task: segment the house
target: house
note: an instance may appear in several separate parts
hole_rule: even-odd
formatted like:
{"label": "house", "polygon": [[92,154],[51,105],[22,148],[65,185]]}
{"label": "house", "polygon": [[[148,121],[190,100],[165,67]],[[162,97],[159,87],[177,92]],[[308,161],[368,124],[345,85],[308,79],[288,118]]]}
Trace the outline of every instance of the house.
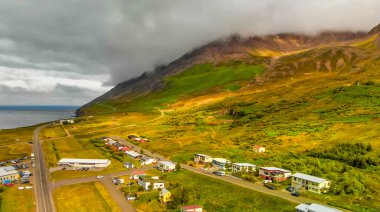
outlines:
{"label": "house", "polygon": [[114,146],[114,145],[118,142],[111,139],[109,139],[106,143],[106,144]]}
{"label": "house", "polygon": [[158,179],[153,179],[152,177],[144,175],[140,175],[138,178],[138,185],[142,186],[145,190],[156,189],[161,189],[165,188],[165,183],[162,181]]}
{"label": "house", "polygon": [[202,212],[202,206],[198,205],[187,205],[189,206],[185,206],[181,207],[181,212]]}
{"label": "house", "polygon": [[125,155],[126,154],[133,159],[139,159],[142,155],[134,151],[125,151]]}
{"label": "house", "polygon": [[157,162],[156,159],[145,156],[142,156],[140,160],[142,166],[143,165],[149,165],[153,163],[156,163]]}
{"label": "house", "polygon": [[138,138],[138,136],[132,135],[128,135],[129,140],[130,139],[131,139],[135,140],[133,139]]}
{"label": "house", "polygon": [[197,163],[205,164],[206,163],[211,163],[213,159],[212,157],[207,155],[201,154],[194,154],[194,162]]}
{"label": "house", "polygon": [[113,139],[108,137],[101,137],[100,139],[106,142],[113,141]]}
{"label": "house", "polygon": [[143,171],[136,171],[132,172],[132,173],[130,177],[130,179],[138,180],[139,176],[144,176],[147,174]]}
{"label": "house", "polygon": [[127,162],[126,162],[122,165],[126,168],[133,168],[134,167],[133,163]]}
{"label": "house", "polygon": [[299,188],[303,186],[308,191],[314,192],[316,193],[320,193],[330,188],[330,181],[329,181],[325,179],[309,175],[301,173],[294,173],[296,174],[292,175],[292,187]]}
{"label": "house", "polygon": [[158,169],[165,171],[174,171],[176,166],[177,165],[173,163],[168,161],[159,161],[158,164]]}
{"label": "house", "polygon": [[266,180],[270,180],[280,182],[284,181],[290,178],[291,176],[291,172],[287,170],[275,167],[260,167],[259,172],[259,176],[264,179]]}
{"label": "house", "polygon": [[123,152],[127,151],[130,151],[132,149],[126,146],[122,146],[117,149],[120,151],[125,151]]}
{"label": "house", "polygon": [[257,145],[253,147],[253,151],[256,152],[261,153],[265,152],[265,148],[261,146],[257,146]]}
{"label": "house", "polygon": [[61,119],[60,122],[62,124],[74,124],[74,119]]}
{"label": "house", "polygon": [[212,165],[218,167],[222,169],[225,169],[225,166],[228,164],[230,164],[230,161],[226,159],[222,158],[214,158],[212,161]]}
{"label": "house", "polygon": [[116,142],[113,144],[116,148],[117,147],[118,150],[119,148],[124,146],[124,145],[118,142]]}
{"label": "house", "polygon": [[257,166],[249,163],[232,163],[232,172],[235,173],[244,171],[247,172],[251,172],[255,171],[256,167]]}
{"label": "house", "polygon": [[342,211],[337,209],[322,205],[314,203],[309,204],[305,204],[303,203],[296,206],[296,212],[342,212]]}
{"label": "house", "polygon": [[58,166],[62,166],[67,167],[65,166],[82,168],[87,167],[100,168],[104,168],[110,165],[111,163],[111,161],[107,159],[86,159],[68,158],[63,158],[58,162]]}
{"label": "house", "polygon": [[159,195],[160,201],[165,204],[166,203],[170,201],[171,201],[171,192],[169,191],[165,188],[164,188],[160,191]]}
{"label": "house", "polygon": [[10,166],[6,166],[4,167],[0,167],[0,179],[1,183],[7,182],[19,179],[20,176],[18,172],[14,167]]}

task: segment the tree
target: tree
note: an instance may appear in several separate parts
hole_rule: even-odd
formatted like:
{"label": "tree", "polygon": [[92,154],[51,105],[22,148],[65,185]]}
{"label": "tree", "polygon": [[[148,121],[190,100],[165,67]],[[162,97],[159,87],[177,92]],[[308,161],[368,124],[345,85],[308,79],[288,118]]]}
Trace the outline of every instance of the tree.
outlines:
{"label": "tree", "polygon": [[177,163],[175,167],[176,171],[180,171],[181,170],[181,166],[180,163]]}
{"label": "tree", "polygon": [[369,152],[373,150],[373,149],[370,143],[369,143],[366,148],[366,151]]}

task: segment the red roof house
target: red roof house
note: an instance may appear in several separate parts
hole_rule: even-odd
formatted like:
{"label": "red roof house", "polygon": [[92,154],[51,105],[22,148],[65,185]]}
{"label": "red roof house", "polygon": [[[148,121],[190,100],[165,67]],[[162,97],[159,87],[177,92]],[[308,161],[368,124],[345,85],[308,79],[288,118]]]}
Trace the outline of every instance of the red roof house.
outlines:
{"label": "red roof house", "polygon": [[188,205],[190,206],[185,206],[181,207],[181,212],[202,212],[202,206],[198,205]]}

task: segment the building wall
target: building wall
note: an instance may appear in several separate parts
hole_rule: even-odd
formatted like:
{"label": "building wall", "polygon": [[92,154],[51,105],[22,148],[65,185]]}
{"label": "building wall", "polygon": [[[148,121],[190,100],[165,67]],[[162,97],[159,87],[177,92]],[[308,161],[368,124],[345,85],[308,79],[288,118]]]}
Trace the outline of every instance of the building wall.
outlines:
{"label": "building wall", "polygon": [[302,184],[303,188],[304,186],[306,190],[317,193],[321,193],[321,190],[324,189],[328,189],[330,186],[330,182],[328,181],[326,181],[322,183],[317,183],[313,182],[298,178],[294,177],[292,177],[292,186],[295,187],[301,184]]}
{"label": "building wall", "polygon": [[0,176],[0,181],[2,182],[4,180],[15,180],[19,179],[19,174],[8,174],[10,175],[6,175]]}

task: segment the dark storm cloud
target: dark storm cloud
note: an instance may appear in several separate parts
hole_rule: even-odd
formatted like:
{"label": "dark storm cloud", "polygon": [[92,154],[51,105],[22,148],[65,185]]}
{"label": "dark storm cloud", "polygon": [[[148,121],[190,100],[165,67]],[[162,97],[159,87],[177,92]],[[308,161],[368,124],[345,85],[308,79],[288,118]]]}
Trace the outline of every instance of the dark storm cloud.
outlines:
{"label": "dark storm cloud", "polygon": [[[313,33],[323,30],[367,30],[380,22],[380,2],[376,0],[318,0],[313,1],[295,0],[175,0],[133,0],[109,0],[68,0],[62,1],[40,0],[1,0],[0,5],[0,87],[0,104],[6,104],[16,98],[15,92],[33,93],[34,96],[24,94],[27,101],[38,103],[49,103],[48,95],[59,94],[62,102],[75,101],[83,103],[109,89],[108,85],[112,85],[151,70],[157,65],[168,63],[190,50],[215,39],[238,33],[244,36],[283,32],[296,32]],[[79,95],[73,95],[74,90],[85,90]]]}

